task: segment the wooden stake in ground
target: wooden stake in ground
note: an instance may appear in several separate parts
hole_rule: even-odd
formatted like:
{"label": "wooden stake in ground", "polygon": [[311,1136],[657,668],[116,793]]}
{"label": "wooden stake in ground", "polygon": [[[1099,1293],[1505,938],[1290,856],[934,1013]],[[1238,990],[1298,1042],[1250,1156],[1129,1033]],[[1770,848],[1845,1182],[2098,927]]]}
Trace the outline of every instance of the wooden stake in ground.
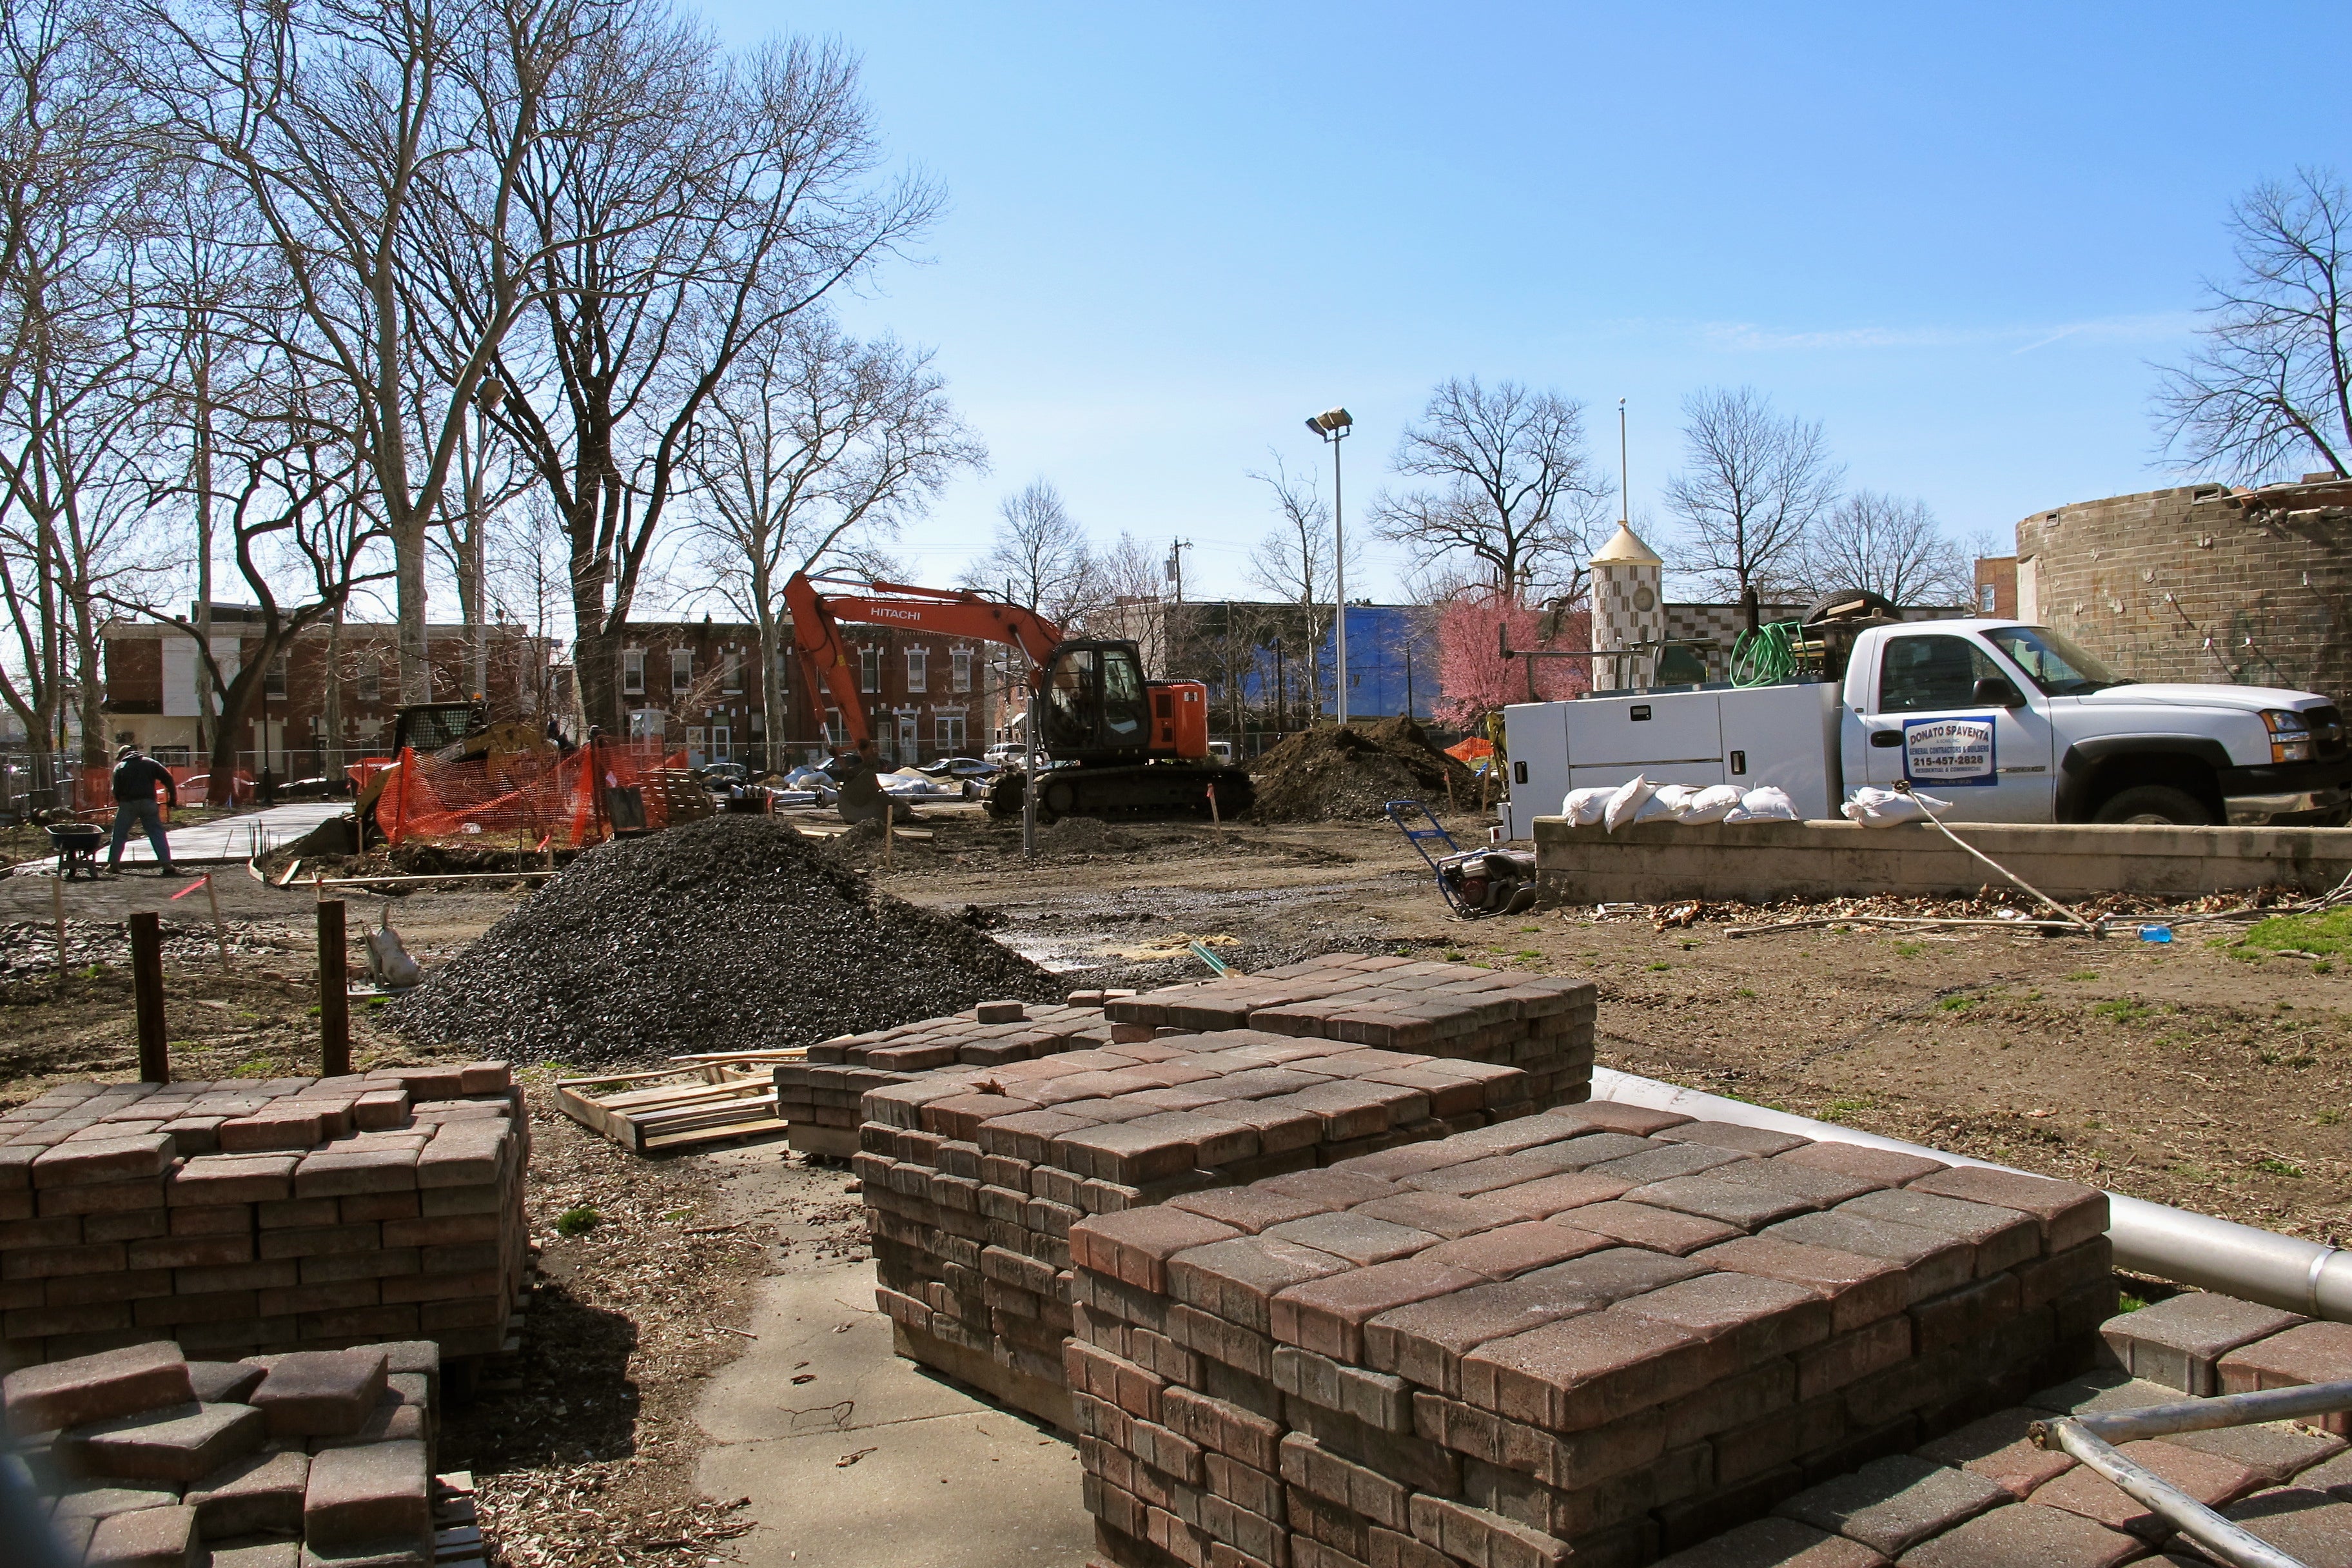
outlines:
{"label": "wooden stake in ground", "polygon": [[884,864],[886,871],[891,868],[895,839],[895,812],[893,803],[886,799],[884,803],[885,826],[885,850]]}
{"label": "wooden stake in ground", "polygon": [[1459,809],[1454,781],[1450,768],[1444,768],[1442,772],[1448,797],[1449,814],[1458,814]]}
{"label": "wooden stake in ground", "polygon": [[1211,811],[1213,826],[1222,831],[1222,821],[1215,786],[1213,783],[1206,785],[1207,801]]}
{"label": "wooden stake in ground", "polygon": [[350,1051],[345,904],[341,900],[322,900],[317,904],[320,1006],[322,1038],[322,1077],[337,1077],[350,1073]]}
{"label": "wooden stake in ground", "polygon": [[213,874],[208,872],[204,875],[204,883],[215,928],[219,967],[224,973],[228,973],[230,966],[226,942],[225,925]]}
{"label": "wooden stake in ground", "polygon": [[64,870],[60,855],[60,865],[51,882],[51,899],[56,936],[56,963],[59,979],[64,980],[68,971],[66,920],[63,897]]}
{"label": "wooden stake in ground", "polygon": [[161,1084],[170,1082],[159,917],[152,910],[132,912],[129,919],[141,1081]]}

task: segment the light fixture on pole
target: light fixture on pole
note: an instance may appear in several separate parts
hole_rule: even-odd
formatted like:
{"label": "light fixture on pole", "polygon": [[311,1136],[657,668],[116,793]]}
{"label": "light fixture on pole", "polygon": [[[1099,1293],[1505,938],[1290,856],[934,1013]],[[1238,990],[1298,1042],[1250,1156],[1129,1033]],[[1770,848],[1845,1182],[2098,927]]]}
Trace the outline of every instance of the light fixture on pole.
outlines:
{"label": "light fixture on pole", "polygon": [[[1343,519],[1339,442],[1349,435],[1354,421],[1345,407],[1335,407],[1306,419],[1307,427],[1331,447],[1334,468],[1334,518],[1337,674],[1336,721],[1342,727],[1349,723],[1348,673]],[[1315,706],[1319,710],[1319,693]]]}

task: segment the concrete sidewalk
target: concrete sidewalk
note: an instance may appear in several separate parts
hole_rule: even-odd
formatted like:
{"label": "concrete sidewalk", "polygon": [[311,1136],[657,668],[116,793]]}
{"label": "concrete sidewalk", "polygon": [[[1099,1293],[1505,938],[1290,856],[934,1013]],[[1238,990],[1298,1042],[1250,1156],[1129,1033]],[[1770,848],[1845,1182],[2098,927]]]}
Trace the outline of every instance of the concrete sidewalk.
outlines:
{"label": "concrete sidewalk", "polygon": [[759,1337],[748,1354],[714,1378],[697,1408],[697,1420],[715,1441],[700,1458],[698,1483],[711,1497],[749,1497],[758,1528],[740,1542],[744,1561],[759,1568],[1080,1568],[1092,1551],[1092,1522],[1083,1508],[1076,1450],[1063,1436],[920,1371],[893,1354],[889,1320],[875,1309],[875,1267],[867,1261],[775,1277],[764,1283],[749,1328]]}
{"label": "concrete sidewalk", "polygon": [[[294,803],[166,830],[174,865],[201,867],[242,862],[261,852],[299,837],[323,823],[352,809],[348,800]],[[127,867],[152,867],[156,859],[143,835],[135,831],[127,841],[121,863]],[[24,862],[16,868],[17,875],[53,869],[55,856]],[[102,863],[107,851],[101,847],[100,857]]]}

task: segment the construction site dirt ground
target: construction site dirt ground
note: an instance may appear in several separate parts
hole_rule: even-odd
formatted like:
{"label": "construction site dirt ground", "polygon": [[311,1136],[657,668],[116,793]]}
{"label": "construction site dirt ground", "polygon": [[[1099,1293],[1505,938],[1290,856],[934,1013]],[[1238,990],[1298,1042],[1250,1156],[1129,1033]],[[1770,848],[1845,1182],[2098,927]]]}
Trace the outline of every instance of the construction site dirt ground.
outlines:
{"label": "construction site dirt ground", "polygon": [[[1034,863],[1020,858],[1018,826],[933,808],[875,878],[892,893],[955,912],[973,905],[999,939],[1055,967],[1113,964],[1121,984],[1204,975],[1188,940],[1245,969],[1334,948],[1407,952],[1596,980],[1602,1064],[2339,1245],[2352,1240],[2352,980],[2343,968],[2236,947],[2231,927],[2163,944],[1969,932],[1827,930],[1730,939],[1720,923],[1666,930],[1570,908],[1465,923],[1450,918],[1421,861],[1385,823],[1256,826],[1055,824]],[[535,1135],[529,1200],[540,1268],[526,1350],[453,1419],[445,1463],[476,1469],[506,1562],[820,1563],[823,1521],[883,1487],[896,1499],[920,1476],[923,1518],[1028,1517],[1039,1532],[1015,1550],[1030,1563],[1079,1562],[1076,1483],[1048,1485],[1066,1450],[1015,1418],[926,1384],[887,1356],[865,1288],[863,1226],[847,1172],[793,1160],[773,1141],[648,1162],[632,1157],[555,1113],[544,1066],[526,1070]],[[224,977],[207,963],[173,968],[168,1021],[176,1070],[190,1077],[316,1070],[311,891],[260,888],[236,868],[219,879],[225,918],[247,946]],[[0,1107],[65,1079],[134,1077],[131,992],[120,967],[79,968],[63,983],[15,959],[0,984]],[[475,886],[351,900],[352,928],[386,908],[425,963],[457,949],[525,894]],[[70,889],[69,918],[108,922],[146,907],[190,926],[208,922],[204,898],[147,875]],[[354,1053],[362,1063],[467,1054],[418,1047],[381,1030],[358,1008]],[[47,879],[0,879],[0,927],[50,919]],[[878,863],[881,845],[849,838],[835,852]],[[765,1405],[791,1419],[782,1429],[746,1415]]]}

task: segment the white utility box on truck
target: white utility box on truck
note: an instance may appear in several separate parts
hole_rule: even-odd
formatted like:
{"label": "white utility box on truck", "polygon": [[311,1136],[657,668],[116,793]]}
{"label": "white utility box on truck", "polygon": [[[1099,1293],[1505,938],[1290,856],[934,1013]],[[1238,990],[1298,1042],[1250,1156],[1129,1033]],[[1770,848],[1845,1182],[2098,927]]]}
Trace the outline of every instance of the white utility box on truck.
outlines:
{"label": "white utility box on truck", "polygon": [[2011,620],[1848,623],[1807,646],[1830,649],[1813,679],[1607,694],[1505,709],[1511,794],[1503,807],[1507,837],[1530,838],[1535,816],[1558,815],[1570,789],[1619,784],[1641,774],[1654,784],[1778,785],[1807,818],[1830,818],[1855,787],[1907,782],[1952,803],[1949,821],[2341,825],[2352,815],[2352,762],[2337,707],[2320,693],[2218,684],[2142,684],[2121,680],[2061,634]]}

